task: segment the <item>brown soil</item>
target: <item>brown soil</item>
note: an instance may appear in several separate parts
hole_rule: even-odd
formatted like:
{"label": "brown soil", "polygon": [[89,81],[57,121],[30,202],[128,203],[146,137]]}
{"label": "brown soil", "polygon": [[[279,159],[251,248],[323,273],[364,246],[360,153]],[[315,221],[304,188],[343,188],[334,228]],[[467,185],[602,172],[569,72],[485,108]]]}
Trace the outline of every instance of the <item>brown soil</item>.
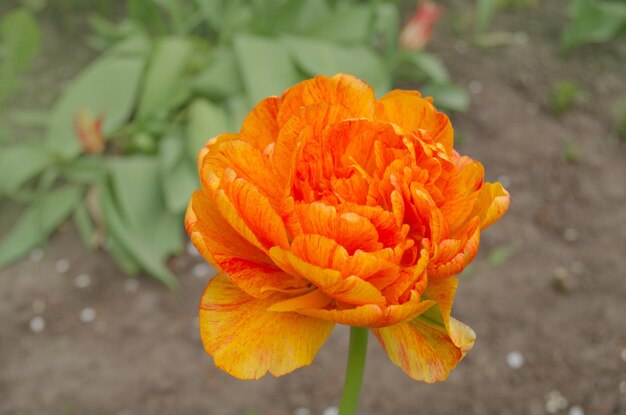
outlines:
{"label": "brown soil", "polygon": [[[475,329],[478,339],[476,346],[445,383],[430,385],[413,382],[389,362],[375,339],[371,339],[360,410],[360,414],[546,414],[546,395],[557,390],[569,403],[558,413],[566,413],[571,405],[580,405],[587,414],[626,414],[626,371],[623,354],[626,347],[626,256],[626,146],[611,134],[611,110],[615,102],[626,99],[625,65],[626,43],[584,48],[564,59],[557,56],[558,33],[564,22],[563,1],[555,1],[540,9],[499,14],[495,29],[526,32],[528,42],[486,49],[475,49],[445,27],[453,19],[444,20],[432,50],[444,57],[458,83],[473,86],[471,111],[454,117],[456,131],[463,137],[460,150],[483,162],[490,179],[507,180],[513,203],[504,219],[483,234],[480,256],[462,279],[455,304],[455,315]],[[106,253],[85,252],[73,227],[66,227],[50,242],[41,261],[25,260],[0,272],[0,412],[7,414],[292,414],[297,407],[311,408],[311,414],[321,414],[325,408],[338,404],[347,349],[347,329],[338,327],[311,366],[284,377],[250,382],[239,381],[217,370],[200,346],[196,316],[197,301],[208,278],[193,276],[198,259],[190,255],[174,259],[171,264],[184,288],[176,295],[148,278],[140,278],[137,292],[129,291],[124,277]],[[574,80],[586,90],[589,98],[559,118],[553,115],[545,99],[549,86],[558,79]],[[58,63],[60,25],[50,24],[45,58]],[[41,63],[33,82],[57,83],[68,75]],[[519,351],[526,360],[520,369],[508,367],[505,356],[512,351]],[[32,333],[29,323],[36,312],[47,322],[42,333]],[[75,287],[74,278],[83,272],[92,276],[92,284],[83,290]],[[84,324],[78,316],[85,307],[94,308],[95,321]],[[567,145],[578,148],[578,162],[566,162]],[[69,259],[69,271],[61,273],[54,271],[58,259]],[[2,227],[6,229],[10,212],[3,207]],[[27,85],[32,96],[42,87]],[[28,98],[16,100],[26,106]],[[500,264],[504,252],[510,256]]]}

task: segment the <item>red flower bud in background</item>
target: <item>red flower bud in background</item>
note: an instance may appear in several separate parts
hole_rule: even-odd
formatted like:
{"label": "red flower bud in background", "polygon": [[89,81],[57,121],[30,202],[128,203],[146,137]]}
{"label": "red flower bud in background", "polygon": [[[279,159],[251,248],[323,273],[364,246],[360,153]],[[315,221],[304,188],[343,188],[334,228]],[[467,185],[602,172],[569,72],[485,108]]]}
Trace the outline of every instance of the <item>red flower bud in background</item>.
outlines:
{"label": "red flower bud in background", "polygon": [[427,45],[430,40],[434,26],[443,14],[444,8],[438,5],[433,0],[421,0],[421,1],[414,15],[404,27],[400,34],[400,43],[403,48],[409,50],[421,50]]}
{"label": "red flower bud in background", "polygon": [[105,143],[102,131],[102,117],[95,117],[88,109],[81,109],[76,114],[74,118],[74,128],[84,153],[89,154],[101,154],[104,150]]}

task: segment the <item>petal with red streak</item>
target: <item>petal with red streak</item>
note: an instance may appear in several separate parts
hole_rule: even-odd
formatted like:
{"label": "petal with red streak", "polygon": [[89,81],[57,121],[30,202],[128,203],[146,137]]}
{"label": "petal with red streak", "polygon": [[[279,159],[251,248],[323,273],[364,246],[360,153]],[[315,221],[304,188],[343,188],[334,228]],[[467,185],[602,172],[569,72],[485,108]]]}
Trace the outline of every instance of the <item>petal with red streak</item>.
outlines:
{"label": "petal with red streak", "polygon": [[278,312],[266,311],[276,302],[282,300],[285,296],[278,295],[265,299],[256,299],[247,295],[222,275],[218,275],[207,286],[201,299],[199,314],[201,338],[206,351],[213,356],[216,365],[230,374],[241,379],[257,379],[269,372],[275,376],[281,376],[303,366],[309,365],[333,328],[334,323],[291,312]]}

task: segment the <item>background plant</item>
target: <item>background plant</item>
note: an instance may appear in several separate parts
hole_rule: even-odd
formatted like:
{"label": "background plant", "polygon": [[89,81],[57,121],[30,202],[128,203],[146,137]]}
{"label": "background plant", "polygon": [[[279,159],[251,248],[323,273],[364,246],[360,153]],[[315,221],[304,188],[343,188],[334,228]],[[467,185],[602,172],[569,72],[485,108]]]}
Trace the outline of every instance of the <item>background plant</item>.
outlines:
{"label": "background plant", "polygon": [[[102,53],[72,80],[45,117],[22,117],[23,121],[42,123],[46,130],[42,141],[11,140],[0,147],[0,198],[25,205],[25,211],[0,243],[0,267],[20,258],[36,246],[44,244],[51,233],[66,219],[72,217],[86,246],[93,249],[103,246],[128,275],[144,270],[174,289],[178,282],[165,265],[166,258],[183,250],[182,216],[189,196],[198,185],[195,173],[195,154],[207,139],[220,132],[237,130],[249,108],[263,97],[276,94],[303,79],[320,74],[350,73],[362,78],[382,94],[401,80],[416,82],[436,98],[439,107],[463,111],[469,103],[464,91],[451,83],[446,67],[436,56],[423,51],[404,51],[397,42],[401,23],[398,5],[393,1],[199,0],[187,3],[165,0],[151,2],[128,0],[127,18],[117,24],[97,15],[90,19],[94,32],[88,42]],[[33,56],[38,47],[19,47]]]}

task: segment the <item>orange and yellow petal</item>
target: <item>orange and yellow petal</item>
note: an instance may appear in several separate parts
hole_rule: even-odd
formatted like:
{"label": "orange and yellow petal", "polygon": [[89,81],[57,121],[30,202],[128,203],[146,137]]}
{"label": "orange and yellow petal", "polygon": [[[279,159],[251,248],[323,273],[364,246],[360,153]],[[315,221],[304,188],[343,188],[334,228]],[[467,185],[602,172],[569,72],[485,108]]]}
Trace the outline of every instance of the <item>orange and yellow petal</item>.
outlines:
{"label": "orange and yellow petal", "polygon": [[382,306],[374,304],[367,304],[351,308],[302,308],[295,311],[301,314],[342,324],[353,326],[373,328],[391,326],[414,318],[425,312],[436,303],[430,300],[421,301],[419,293],[413,291],[410,298],[406,303],[398,305]]}
{"label": "orange and yellow petal", "polygon": [[510,198],[509,194],[499,182],[493,183],[485,182],[479,194],[476,204],[472,213],[480,217],[480,228],[485,229],[503,216],[510,206]]}
{"label": "orange and yellow petal", "polygon": [[401,367],[404,372],[415,380],[431,383],[445,380],[452,369],[456,366],[463,356],[461,349],[456,345],[444,327],[426,319],[419,317],[410,321],[384,328],[374,329],[374,333],[393,363]]}
{"label": "orange and yellow petal", "polygon": [[421,130],[425,130],[435,143],[441,143],[444,147],[447,154],[452,154],[453,138],[453,128],[447,116],[437,111],[430,99],[424,99],[418,91],[412,91],[394,90],[385,95],[377,101],[376,108],[376,117],[378,120],[390,122],[399,126],[406,130],[413,132]]}
{"label": "orange and yellow petal", "polygon": [[321,103],[326,103],[344,107],[348,110],[348,115],[344,118],[370,118],[373,114],[375,95],[371,87],[356,77],[344,74],[339,74],[332,77],[320,76],[302,82],[288,89],[281,98],[281,106],[277,117],[279,125],[282,126],[303,107],[309,106]]}
{"label": "orange and yellow petal", "polygon": [[273,264],[267,255],[240,235],[226,222],[207,197],[202,192],[198,191],[193,195],[186,214],[185,222],[187,231],[193,243],[201,254],[214,266],[219,270],[229,275],[236,284],[247,293],[255,297],[267,297],[270,290],[293,291],[299,291],[306,286],[306,281],[288,274]]}
{"label": "orange and yellow petal", "polygon": [[267,311],[271,306],[286,297],[278,295],[265,299],[256,299],[243,292],[226,277],[220,274],[209,282],[201,299],[199,314],[201,338],[206,351],[213,356],[215,364],[223,370],[239,379],[257,379],[269,373],[275,376],[281,376],[303,366],[309,365],[317,352],[329,335],[334,325],[332,322],[317,319],[290,312],[279,312]]}
{"label": "orange and yellow petal", "polygon": [[280,99],[276,97],[269,97],[259,102],[246,117],[243,122],[240,133],[240,139],[248,142],[261,151],[265,152],[271,144],[275,143],[279,129],[277,121],[277,117],[280,106]]}

